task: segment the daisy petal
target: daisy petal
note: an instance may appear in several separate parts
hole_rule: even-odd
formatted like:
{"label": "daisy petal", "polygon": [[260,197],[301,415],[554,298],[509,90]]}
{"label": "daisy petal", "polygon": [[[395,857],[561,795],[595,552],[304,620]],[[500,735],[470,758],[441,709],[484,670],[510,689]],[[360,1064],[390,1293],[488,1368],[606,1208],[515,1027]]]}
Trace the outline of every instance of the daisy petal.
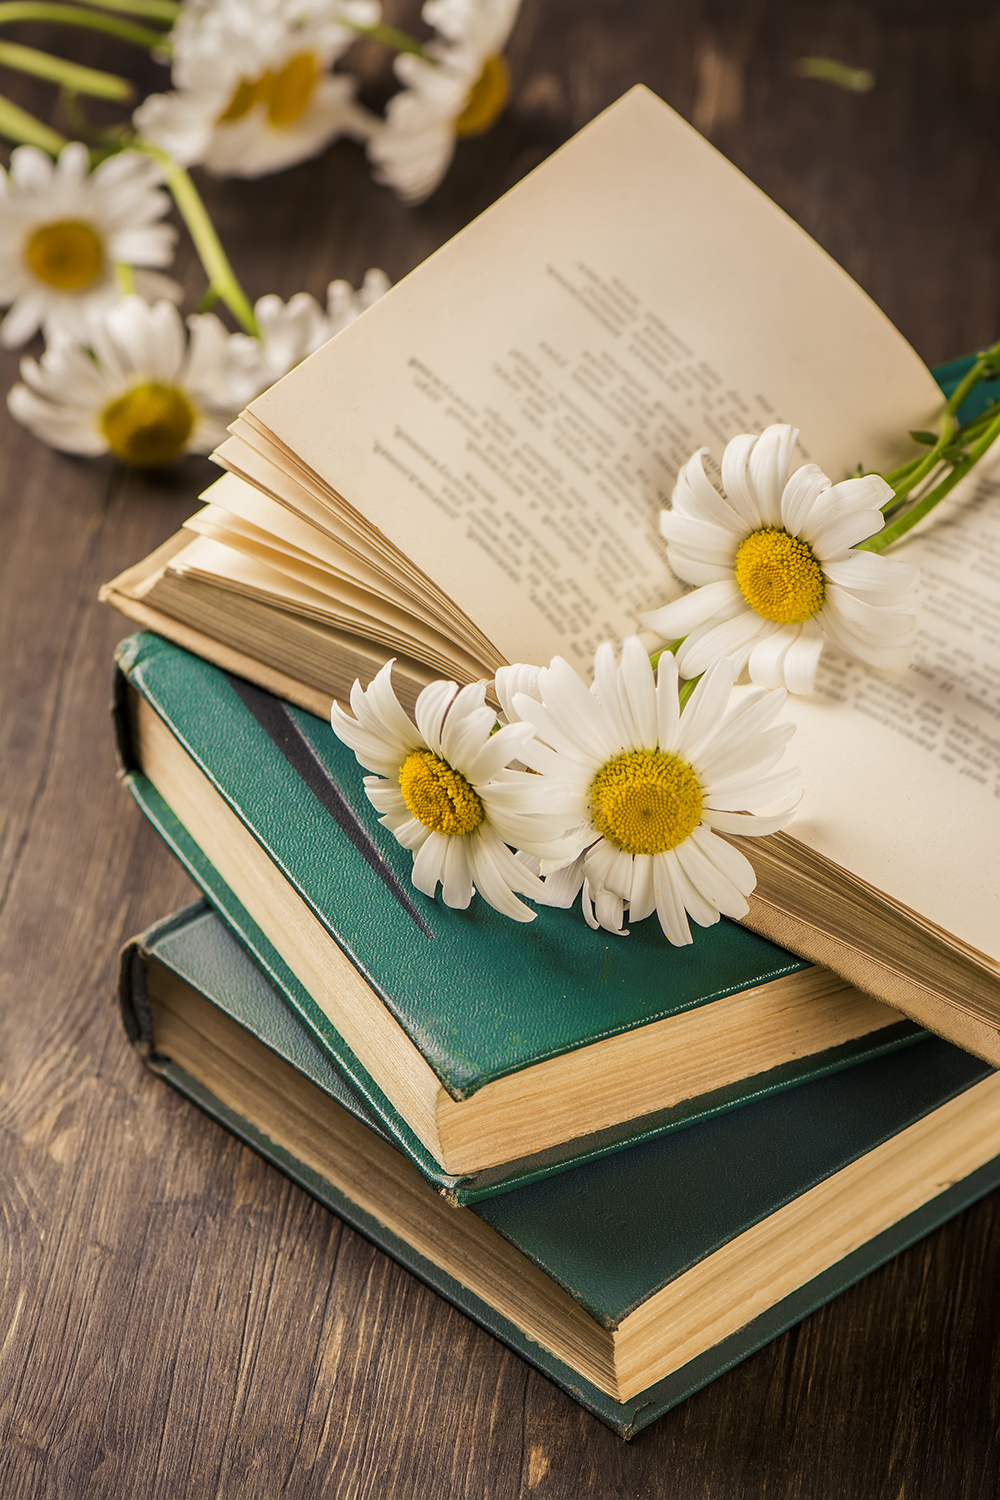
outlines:
{"label": "daisy petal", "polygon": [[474,891],[473,880],[467,853],[467,839],[459,837],[452,837],[447,842],[442,875],[442,899],[447,906],[454,909],[466,909],[470,904]]}
{"label": "daisy petal", "polygon": [[817,559],[824,564],[841,556],[848,550],[882,530],[885,522],[882,512],[876,509],[864,509],[836,516],[818,529],[814,535],[807,538]]}
{"label": "daisy petal", "polygon": [[778,627],[774,632],[759,640],[751,652],[747,663],[751,682],[766,688],[776,688],[784,686],[783,667],[785,656],[792,643],[798,639],[802,629],[802,625],[792,624]]}
{"label": "daisy petal", "polygon": [[787,809],[777,813],[763,815],[711,809],[704,809],[703,814],[703,822],[709,827],[723,833],[742,836],[766,836],[784,828],[790,820],[794,809]]}
{"label": "daisy petal", "polygon": [[732,667],[726,659],[715,663],[707,670],[695,688],[681,715],[678,751],[686,760],[697,758],[703,742],[711,736],[728,702],[733,683]]}
{"label": "daisy petal", "polygon": [[670,942],[677,946],[687,946],[693,942],[678,879],[681,873],[675,857],[669,853],[653,856],[653,881],[657,915],[663,932]]}
{"label": "daisy petal", "polygon": [[781,501],[798,432],[785,424],[772,424],[761,434],[750,453],[747,464],[747,479],[756,499],[762,525],[766,527],[780,527],[782,523]]}
{"label": "daisy petal", "polygon": [[[687,877],[706,903],[718,914],[723,914],[737,920],[746,915],[749,909],[744,895],[716,863],[712,861],[693,839],[689,838],[675,850],[678,862]],[[698,921],[698,913],[691,913]]]}
{"label": "daisy petal", "polygon": [[712,863],[719,869],[745,898],[756,888],[757,878],[752,865],[743,853],[724,840],[719,838],[708,828],[701,826],[692,834],[692,840]]}
{"label": "daisy petal", "polygon": [[411,873],[411,881],[415,888],[432,899],[435,895],[437,886],[443,877],[449,841],[449,837],[432,831],[422,842],[415,857]]}
{"label": "daisy petal", "polygon": [[790,693],[801,695],[811,694],[814,688],[816,672],[824,641],[823,631],[815,618],[804,622],[799,636],[788,648],[784,661],[784,685]]}
{"label": "daisy petal", "polygon": [[758,439],[752,434],[739,434],[726,445],[722,462],[722,474],[723,486],[728,502],[743,520],[748,531],[759,529],[762,524],[761,513],[747,478],[747,462]]}
{"label": "daisy petal", "polygon": [[629,898],[629,921],[642,921],[656,910],[656,894],[654,880],[654,856],[639,855],[634,858],[631,890]]}
{"label": "daisy petal", "polygon": [[816,464],[806,464],[798,468],[787,481],[781,497],[781,525],[791,534],[798,535],[805,518],[811,514],[820,495],[831,489],[831,481]]}
{"label": "daisy petal", "polygon": [[724,657],[731,661],[734,677],[738,677],[746,663],[755,642],[773,627],[752,610],[744,606],[743,611],[732,618],[691,633],[677,652],[679,666],[686,677],[700,676],[714,661]]}
{"label": "daisy petal", "polygon": [[649,657],[638,637],[628,637],[623,644],[621,673],[622,694],[630,714],[632,739],[628,746],[635,749],[654,748],[657,742],[657,710],[654,679]]}
{"label": "daisy petal", "polygon": [[435,754],[442,756],[441,737],[445,716],[452,701],[459,691],[457,683],[445,681],[436,681],[422,690],[415,703],[414,716],[424,742]]}
{"label": "daisy petal", "polygon": [[671,751],[675,749],[679,732],[680,714],[678,694],[678,664],[675,656],[665,651],[659,658],[657,669],[656,703],[657,709],[657,743],[662,750]]}
{"label": "daisy petal", "polygon": [[725,619],[746,608],[745,603],[734,579],[698,588],[661,608],[638,616],[640,622],[665,640],[670,641],[689,635],[693,629],[717,617]]}

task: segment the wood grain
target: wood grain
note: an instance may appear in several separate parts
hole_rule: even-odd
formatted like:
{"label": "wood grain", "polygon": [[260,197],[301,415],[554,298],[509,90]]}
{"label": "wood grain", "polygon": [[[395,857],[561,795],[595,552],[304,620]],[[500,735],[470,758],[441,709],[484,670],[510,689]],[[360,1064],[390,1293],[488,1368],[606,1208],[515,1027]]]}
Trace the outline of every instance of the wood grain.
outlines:
{"label": "wood grain", "polygon": [[[994,1194],[725,1376],[627,1446],[514,1356],[145,1072],[129,1050],[112,1004],[114,957],[123,938],[190,897],[191,888],[116,784],[107,708],[111,651],[124,623],[94,602],[98,585],[166,538],[190,511],[211,467],[193,459],[167,475],[140,477],[51,453],[5,417],[0,462],[0,984],[0,1494],[7,1500],[77,1497],[355,1497],[619,1500],[757,1500],[977,1500],[1000,1491],[1000,1292],[995,1272],[1000,1196]],[[273,180],[203,184],[213,212],[251,295],[322,290],[333,275],[358,281],[369,264],[400,277],[632,82],[643,80],[688,116],[855,275],[931,363],[992,340],[1000,329],[997,163],[1000,15],[988,0],[945,8],[921,0],[815,4],[792,0],[527,0],[509,49],[515,85],[510,111],[490,135],[462,146],[446,184],[425,206],[409,211],[371,183],[361,154],[346,144]],[[820,52],[875,71],[877,88],[863,97],[792,76],[794,58]],[[133,66],[128,50],[91,36],[71,49],[91,65]],[[367,43],[358,54],[374,104],[390,86],[383,57]],[[49,96],[6,74],[0,88],[44,111]],[[22,26],[11,37],[65,48],[67,35]],[[178,271],[195,301],[201,274],[184,249]],[[17,360],[2,358],[5,390]],[[415,6],[386,12],[412,21]]]}

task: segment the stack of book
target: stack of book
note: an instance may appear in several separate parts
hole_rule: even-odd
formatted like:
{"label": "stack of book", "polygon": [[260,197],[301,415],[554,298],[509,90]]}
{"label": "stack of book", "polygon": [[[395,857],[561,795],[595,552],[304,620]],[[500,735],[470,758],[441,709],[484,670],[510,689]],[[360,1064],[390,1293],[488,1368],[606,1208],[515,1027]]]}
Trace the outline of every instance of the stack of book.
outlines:
{"label": "stack of book", "polygon": [[[622,939],[588,929],[578,912],[543,909],[528,927],[512,925],[481,902],[456,912],[412,889],[409,856],[378,823],[354,759],[328,727],[329,703],[394,655],[405,701],[436,675],[475,681],[510,660],[587,662],[600,638],[620,638],[671,589],[655,524],[677,468],[694,448],[788,414],[801,422],[803,453],[835,473],[893,462],[891,435],[928,422],[941,389],[870,301],[812,242],[657,99],[636,89],[241,417],[219,455],[229,470],[182,534],[108,586],[104,595],[146,629],[119,648],[115,715],[127,787],[208,898],[137,937],[123,953],[120,996],[127,1031],[147,1063],[627,1436],[1000,1181],[1000,947],[995,869],[983,857],[999,833],[993,677],[975,666],[995,615],[966,587],[957,638],[937,609],[922,672],[877,690],[865,669],[835,662],[816,701],[795,710],[810,797],[787,837],[757,841],[758,895],[745,925],[723,921],[675,949],[649,921]],[[928,536],[940,599],[976,538],[953,519],[947,544]],[[973,504],[972,527],[996,524]]]}

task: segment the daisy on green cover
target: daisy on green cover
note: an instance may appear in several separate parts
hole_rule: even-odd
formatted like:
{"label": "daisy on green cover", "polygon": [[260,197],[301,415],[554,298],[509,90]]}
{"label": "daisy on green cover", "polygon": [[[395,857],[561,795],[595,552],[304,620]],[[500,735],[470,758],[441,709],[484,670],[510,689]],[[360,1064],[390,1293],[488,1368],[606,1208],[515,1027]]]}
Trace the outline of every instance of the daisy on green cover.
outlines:
{"label": "daisy on green cover", "polygon": [[798,430],[776,423],[759,435],[741,434],[726,444],[721,471],[722,493],[705,473],[702,448],[680,469],[670,508],[660,515],[669,565],[678,578],[697,587],[671,603],[638,618],[667,642],[686,637],[676,651],[681,675],[695,678],[718,659],[728,659],[737,678],[745,667],[753,683],[805,695],[812,691],[820,655],[825,642],[872,667],[891,669],[906,667],[916,626],[912,608],[916,574],[908,565],[857,548],[885,525],[881,508],[894,492],[880,475],[864,475],[835,484],[812,462],[791,469]]}
{"label": "daisy on green cover", "polygon": [[514,856],[509,844],[539,855],[565,858],[572,850],[560,840],[569,823],[564,810],[566,794],[535,775],[513,768],[534,731],[524,722],[498,728],[496,712],[485,703],[486,682],[459,688],[455,682],[434,681],[417,698],[414,725],[399,703],[391,686],[391,662],[381,669],[366,691],[356,682],[351,693],[352,718],[335,702],[330,719],[336,735],[353,750],[360,764],[376,774],[365,777],[367,795],[398,842],[413,852],[412,883],[431,898],[439,885],[446,906],[467,908],[475,891],[502,914],[525,923],[537,915],[518,898],[518,893],[552,905],[544,883]]}
{"label": "daisy on green cover", "polygon": [[679,946],[692,942],[688,917],[700,926],[714,925],[722,914],[739,919],[748,913],[747,897],[757,880],[746,857],[719,835],[765,835],[786,824],[801,794],[798,769],[777,769],[794,726],[774,723],[786,694],[748,688],[733,696],[732,668],[726,660],[716,663],[695,687],[682,711],[676,659],[668,652],[661,654],[655,674],[641,641],[632,636],[624,644],[620,665],[606,642],[596,653],[593,685],[589,690],[569,663],[556,657],[548,668],[521,680],[530,690],[511,692],[511,711],[534,728],[538,741],[526,743],[519,754],[562,806],[568,795],[576,848],[571,862],[549,857],[538,864],[553,904],[569,906],[582,887],[584,914],[590,926],[621,934],[626,906],[630,922],[643,920],[655,911],[666,938]]}

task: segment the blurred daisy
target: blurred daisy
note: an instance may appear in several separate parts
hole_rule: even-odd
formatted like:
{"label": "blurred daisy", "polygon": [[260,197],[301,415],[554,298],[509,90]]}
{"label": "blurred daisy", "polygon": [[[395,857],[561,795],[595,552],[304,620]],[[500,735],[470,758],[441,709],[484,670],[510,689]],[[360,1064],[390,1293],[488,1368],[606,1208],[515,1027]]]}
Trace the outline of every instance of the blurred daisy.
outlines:
{"label": "blurred daisy", "polygon": [[162,301],[150,307],[138,297],[128,297],[95,322],[86,343],[60,337],[47,348],[40,362],[25,358],[21,364],[21,381],[7,395],[11,413],[43,441],[63,451],[93,456],[109,452],[134,468],[164,465],[185,452],[208,452],[220,443],[239,408],[228,385],[226,347],[231,335],[212,313],[188,318],[189,340],[176,307]]}
{"label": "blurred daisy", "polygon": [[253,308],[260,331],[259,340],[243,333],[231,335],[227,348],[230,389],[237,394],[239,407],[246,405],[354,320],[389,289],[390,283],[384,272],[373,268],[367,272],[361,288],[356,290],[345,280],[332,281],[327,288],[327,307],[325,312],[317,300],[308,293],[297,293],[286,303],[273,293],[258,300]]}
{"label": "blurred daisy", "polygon": [[83,337],[89,317],[113,305],[122,296],[115,274],[116,263],[132,267],[135,291],[147,300],[167,296],[179,301],[180,289],[170,278],[144,268],[170,264],[177,232],[173,226],[160,222],[170,206],[169,196],[159,187],[160,171],[151,159],[130,151],[107,158],[90,173],[88,148],[77,142],[65,146],[56,162],[34,146],[22,145],[12,151],[9,174],[0,167],[0,305],[12,304],[0,327],[0,341],[7,348],[20,346],[42,328],[48,340],[60,333]]}
{"label": "blurred daisy", "polygon": [[907,664],[915,627],[914,615],[902,611],[913,604],[916,573],[909,566],[855,548],[884,527],[881,507],[893,492],[881,476],[869,475],[834,483],[813,463],[790,470],[797,430],[775,423],[757,437],[744,433],[728,443],[722,460],[722,494],[706,476],[701,450],[680,470],[670,509],[660,516],[669,564],[677,577],[699,587],[639,620],[669,642],[686,636],[676,655],[683,676],[695,677],[720,657],[730,660],[737,677],[746,666],[752,682],[801,694],[811,693],[824,641],[874,667],[899,669]]}
{"label": "blurred daisy", "polygon": [[335,702],[330,720],[337,736],[354,751],[360,764],[377,774],[365,777],[367,796],[382,816],[380,820],[414,856],[412,880],[416,888],[432,898],[439,883],[446,906],[467,908],[475,890],[494,908],[517,921],[531,921],[536,914],[517,898],[517,892],[549,905],[544,884],[517,859],[508,845],[515,844],[534,853],[562,853],[558,841],[566,826],[559,796],[537,776],[509,768],[533,733],[524,722],[497,729],[495,711],[485,705],[485,682],[460,688],[454,683],[438,681],[423,689],[415,705],[415,726],[399,704],[391,685],[391,661],[380,671],[365,692],[356,681],[351,694],[352,719]]}
{"label": "blurred daisy", "polygon": [[800,795],[798,770],[776,770],[794,726],[772,724],[786,694],[750,690],[731,703],[732,671],[727,661],[717,663],[703,677],[680,712],[676,660],[668,651],[661,655],[655,675],[642,644],[635,636],[625,641],[620,666],[607,643],[596,653],[594,683],[589,691],[571,666],[559,657],[537,675],[536,695],[514,692],[511,709],[535,728],[539,743],[527,743],[520,754],[559,800],[568,793],[578,849],[574,860],[558,870],[551,859],[540,864],[552,904],[569,905],[582,886],[587,923],[621,934],[625,907],[632,922],[656,912],[665,936],[677,946],[692,942],[688,917],[702,927],[714,924],[721,914],[737,919],[746,915],[756,875],[744,856],[716,834],[768,835],[786,824]]}
{"label": "blurred daisy", "polygon": [[150,95],[135,112],[132,119],[142,139],[160,147],[184,165],[201,164],[218,176],[256,177],[281,170],[315,155],[341,133],[365,140],[376,119],[354,101],[355,80],[347,75],[332,76],[328,70],[357,38],[355,27],[376,25],[381,11],[374,0],[196,0],[184,6],[170,37],[174,93]]}
{"label": "blurred daisy", "polygon": [[385,123],[369,138],[368,153],[376,168],[376,180],[393,188],[404,202],[419,203],[439,185],[451,162],[457,138],[479,135],[492,125],[507,103],[510,85],[508,69],[502,54],[518,13],[520,0],[428,0],[421,13],[425,22],[436,29],[439,37],[424,48],[424,56],[408,53],[398,55],[393,68],[405,88],[388,101]]}

